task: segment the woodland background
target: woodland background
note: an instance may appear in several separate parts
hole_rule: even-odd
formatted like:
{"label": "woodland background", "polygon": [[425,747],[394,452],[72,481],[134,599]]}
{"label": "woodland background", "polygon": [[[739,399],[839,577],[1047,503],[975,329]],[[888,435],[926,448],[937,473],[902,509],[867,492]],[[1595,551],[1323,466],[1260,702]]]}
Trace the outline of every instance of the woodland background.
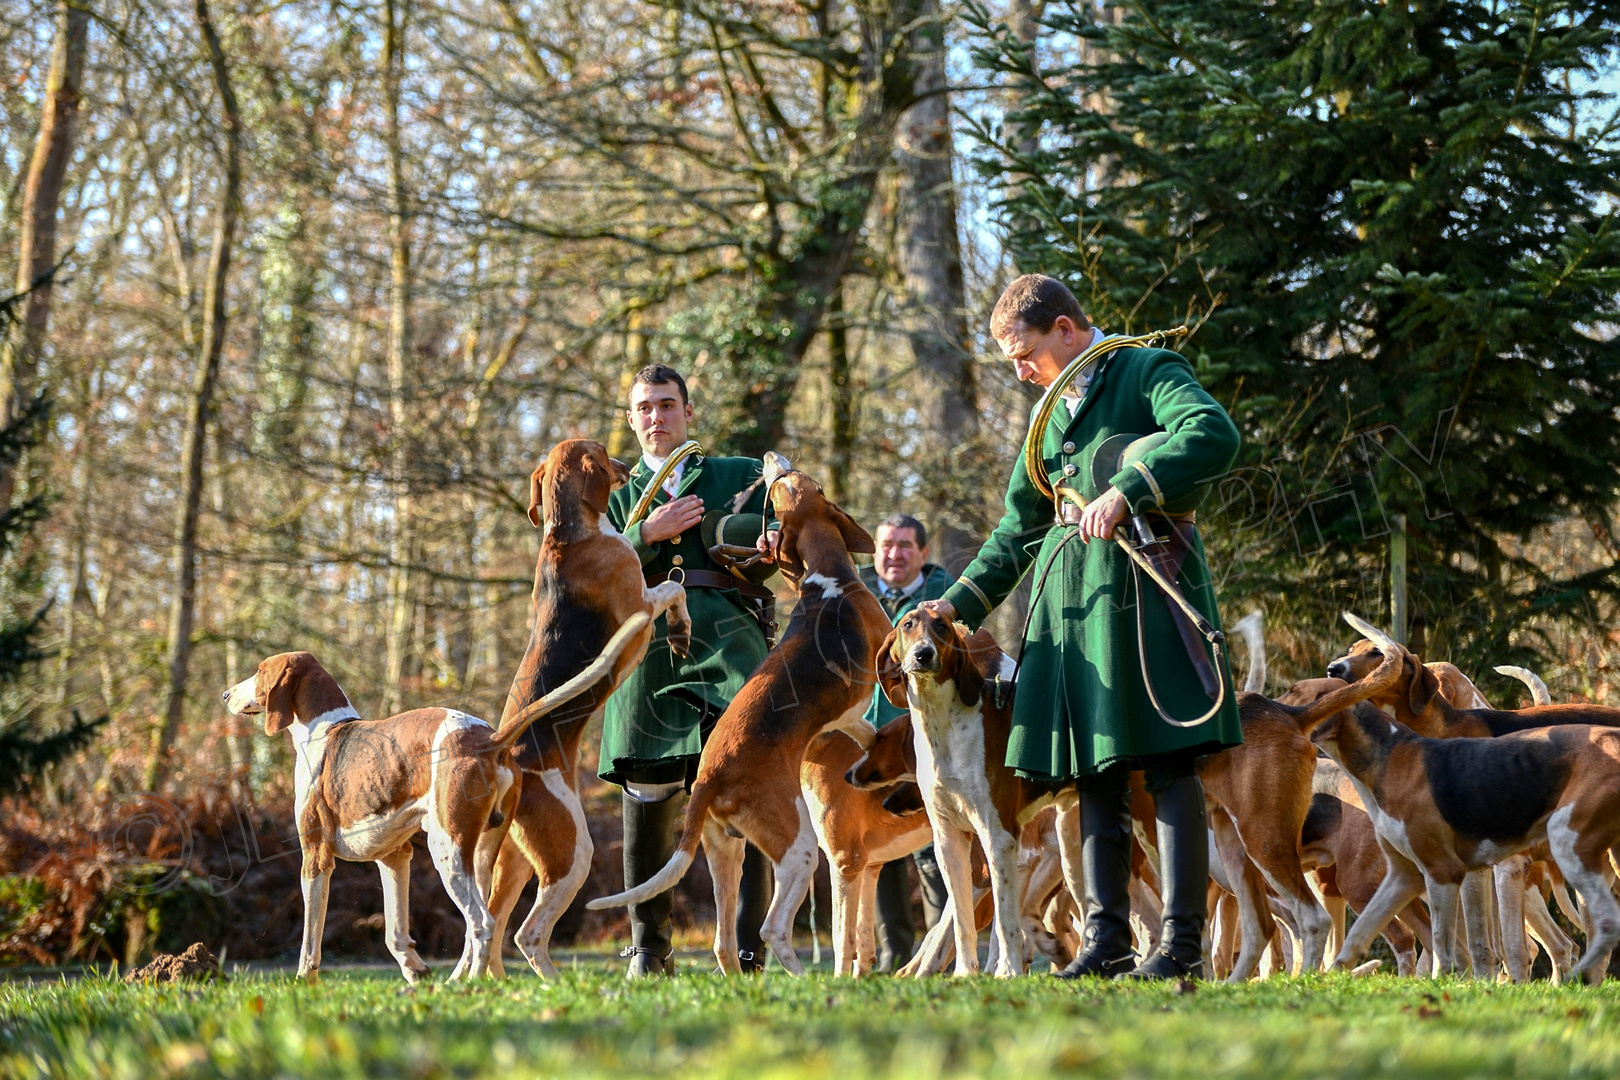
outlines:
{"label": "woodland background", "polygon": [[[0,279],[8,282],[0,373],[5,628],[0,678],[0,854],[0,955],[35,961],[134,955],[191,925],[231,926],[242,953],[275,954],[297,913],[282,902],[290,749],[221,711],[218,693],[271,653],[300,647],[320,655],[367,716],[434,702],[495,716],[524,643],[536,536],[524,516],[527,474],[557,439],[586,435],[633,456],[621,409],[629,371],[656,360],[689,372],[699,437],[712,452],[783,451],[866,523],[904,509],[934,530],[936,559],[958,570],[993,525],[1032,400],[984,333],[990,305],[1013,274],[1036,269],[1062,276],[1108,330],[1194,325],[1184,351],[1245,431],[1244,457],[1202,514],[1227,618],[1265,611],[1274,686],[1316,672],[1349,641],[1339,609],[1388,620],[1390,532],[1404,517],[1413,647],[1463,666],[1502,704],[1519,696],[1489,665],[1528,662],[1563,699],[1615,702],[1620,367],[1615,80],[1620,4],[1597,2],[1170,2],[862,0],[393,0],[358,6],[337,0],[0,0]],[[356,920],[375,908],[370,872],[354,878]],[[1010,642],[1017,603],[994,626]]]}

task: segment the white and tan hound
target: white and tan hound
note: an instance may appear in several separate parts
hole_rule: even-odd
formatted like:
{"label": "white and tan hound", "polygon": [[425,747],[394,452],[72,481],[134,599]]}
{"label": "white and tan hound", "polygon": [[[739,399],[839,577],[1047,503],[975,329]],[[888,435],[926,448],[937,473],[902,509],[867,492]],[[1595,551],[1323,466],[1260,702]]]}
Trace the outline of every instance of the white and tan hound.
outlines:
{"label": "white and tan hound", "polygon": [[329,883],[335,859],[378,862],[382,880],[387,943],[409,982],[428,973],[408,931],[408,888],[413,836],[422,831],[445,888],[467,921],[464,949],[451,978],[476,978],[487,972],[494,924],[472,872],[476,847],[490,821],[502,821],[516,780],[510,747],[534,722],[598,682],[649,621],[640,615],[614,635],[584,671],[515,715],[496,732],[484,720],[447,708],[416,709],[377,721],[363,721],[335,680],[308,651],[278,654],[260,662],[255,674],[223,692],[225,705],[233,714],[264,714],[266,735],[289,731],[295,747],[295,813],[303,853],[301,881],[306,910],[298,974],[312,982],[318,978]]}

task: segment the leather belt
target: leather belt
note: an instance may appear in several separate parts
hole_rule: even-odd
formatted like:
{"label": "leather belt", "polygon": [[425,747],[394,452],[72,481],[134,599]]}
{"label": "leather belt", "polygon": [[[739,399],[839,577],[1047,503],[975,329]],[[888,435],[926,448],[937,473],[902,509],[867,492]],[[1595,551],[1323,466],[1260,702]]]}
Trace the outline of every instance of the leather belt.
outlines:
{"label": "leather belt", "polygon": [[734,590],[746,597],[758,600],[775,599],[775,594],[767,588],[730,575],[699,569],[677,567],[670,571],[645,575],[646,585],[650,588],[671,580],[688,588],[702,588],[726,590]]}
{"label": "leather belt", "polygon": [[[1084,507],[1067,500],[1060,500],[1055,507],[1055,524],[1067,526],[1078,526]],[[1150,511],[1154,518],[1165,518],[1178,526],[1190,524],[1196,526],[1196,511],[1181,515],[1166,515],[1156,511]],[[1118,527],[1124,527],[1124,522]]]}

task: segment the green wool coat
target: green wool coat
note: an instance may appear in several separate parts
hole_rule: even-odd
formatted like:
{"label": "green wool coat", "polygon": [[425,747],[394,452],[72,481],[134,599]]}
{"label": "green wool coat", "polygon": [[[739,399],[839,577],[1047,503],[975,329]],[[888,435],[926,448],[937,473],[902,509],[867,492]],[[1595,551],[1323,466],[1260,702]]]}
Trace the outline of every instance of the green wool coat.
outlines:
{"label": "green wool coat", "polygon": [[[607,782],[622,783],[626,773],[666,768],[676,771],[671,781],[680,779],[681,766],[694,767],[706,733],[768,652],[764,634],[742,597],[736,591],[688,587],[686,595],[693,626],[691,656],[680,660],[667,647],[667,620],[660,618],[644,661],[609,699],[605,713],[599,772]],[[676,567],[724,572],[710,557],[702,539],[702,523],[677,536],[650,545],[641,538],[641,523],[626,529],[624,524],[653,474],[638,460],[627,484],[611,495],[608,517],[637,551],[645,574],[666,573]],[[735,457],[693,457],[686,461],[676,497],[695,494],[703,500],[706,518],[731,510],[734,496],[760,479],[764,464],[758,459]],[[737,518],[726,524],[726,537],[757,537],[764,508],[764,484],[750,493]],[[662,490],[653,502],[653,509],[672,500]]]}
{"label": "green wool coat", "polygon": [[[1136,623],[1138,599],[1130,560],[1114,541],[1061,542],[1077,530],[1054,524],[1054,506],[1029,479],[1020,453],[1007,488],[1004,517],[946,597],[967,624],[976,628],[1033,567],[1039,585],[1019,670],[1007,763],[1029,778],[1061,780],[1090,774],[1114,763],[1165,753],[1209,753],[1243,741],[1234,696],[1215,716],[1198,728],[1176,728],[1161,720],[1149,701],[1139,666]],[[1113,434],[1168,431],[1172,438],[1143,458],[1169,503],[1181,501],[1224,474],[1236,456],[1240,434],[1223,408],[1201,387],[1185,358],[1164,349],[1120,349],[1107,357],[1072,419],[1064,402],[1055,409],[1041,448],[1049,483],[1065,481],[1091,501],[1102,494],[1090,476],[1094,450]],[[1145,631],[1154,690],[1170,715],[1183,720],[1200,717],[1210,706],[1169,615],[1166,598],[1143,576]],[[1177,584],[1214,627],[1220,626],[1215,595],[1201,543],[1195,541]],[[1110,479],[1137,513],[1155,506],[1152,488],[1139,470],[1129,468]]]}
{"label": "green wool coat", "polygon": [[[873,566],[863,566],[859,572],[861,581],[879,600],[892,625],[896,625],[907,614],[916,609],[921,602],[941,598],[955,579],[941,567],[927,562],[922,569],[923,582],[916,592],[894,604],[885,599],[883,593],[885,586]],[[889,701],[879,685],[874,692],[874,699],[866,715],[867,721],[880,729],[896,719],[907,714],[906,710],[898,708]]]}

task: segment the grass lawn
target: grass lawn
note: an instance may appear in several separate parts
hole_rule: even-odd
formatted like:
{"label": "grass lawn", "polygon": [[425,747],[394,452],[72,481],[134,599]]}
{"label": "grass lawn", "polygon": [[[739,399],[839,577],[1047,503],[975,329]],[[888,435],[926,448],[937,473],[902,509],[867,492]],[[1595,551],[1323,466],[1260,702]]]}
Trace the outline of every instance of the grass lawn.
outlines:
{"label": "grass lawn", "polygon": [[1021,1079],[1048,1075],[1329,1077],[1620,1076],[1620,984],[1562,988],[1319,976],[1175,993],[1170,987],[1072,986],[1041,975],[1018,980],[835,980],[825,975],[727,980],[693,970],[672,980],[629,985],[603,961],[579,965],[549,984],[525,971],[501,985],[408,987],[391,971],[335,971],[312,989],[283,974],[239,974],[223,985],[129,987],[106,979],[0,983],[0,1075],[131,1076],[640,1076],[660,1073],[711,1078],[1002,1076]]}

